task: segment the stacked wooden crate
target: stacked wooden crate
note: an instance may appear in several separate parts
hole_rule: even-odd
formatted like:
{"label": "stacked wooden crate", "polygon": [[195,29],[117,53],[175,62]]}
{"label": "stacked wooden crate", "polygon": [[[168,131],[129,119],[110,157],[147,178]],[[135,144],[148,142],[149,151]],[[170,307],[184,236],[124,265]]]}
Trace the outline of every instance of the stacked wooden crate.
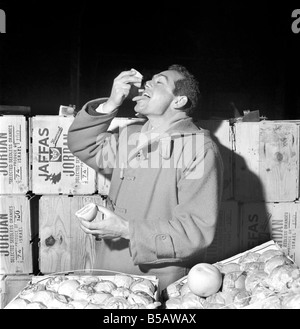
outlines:
{"label": "stacked wooden crate", "polygon": [[11,281],[18,281],[20,285],[24,285],[28,282],[36,264],[33,258],[33,243],[35,236],[34,228],[31,222],[31,206],[33,201],[28,193],[30,189],[29,163],[28,152],[28,119],[22,115],[4,115],[0,117],[0,279],[0,289],[1,301],[0,308],[4,306],[8,301],[7,287]]}
{"label": "stacked wooden crate", "polygon": [[[75,117],[59,115],[60,116],[38,116],[31,118],[30,123],[31,136],[32,182],[32,192],[36,195],[40,195],[38,220],[39,224],[39,269],[43,274],[79,270],[97,270],[97,250],[101,244],[101,240],[96,240],[94,236],[85,234],[81,229],[75,212],[90,202],[103,205],[109,189],[111,174],[105,171],[98,173],[86,165],[71,153],[67,144],[67,132]],[[108,129],[117,134],[118,129],[142,119],[115,118]]]}
{"label": "stacked wooden crate", "polygon": [[97,192],[96,172],[84,164],[70,152],[67,146],[67,131],[73,120],[74,116],[40,116],[30,117],[22,115],[2,115],[0,119],[0,270],[1,284],[0,288],[1,300],[0,308],[4,307],[14,296],[13,296],[31,280],[32,275],[87,269],[92,269],[96,258],[95,247],[96,242],[94,237],[86,235],[80,228],[75,212],[89,202],[102,204],[103,198]]}
{"label": "stacked wooden crate", "polygon": [[96,172],[82,162],[72,154],[67,145],[67,132],[75,117],[60,115],[38,115],[30,119],[31,146],[32,186],[33,194],[39,196],[39,208],[37,221],[39,226],[39,269],[42,274],[80,270],[89,270],[93,269],[96,256],[96,241],[94,237],[83,232],[74,213],[88,203],[92,202],[102,204],[103,198],[97,192]]}
{"label": "stacked wooden crate", "polygon": [[300,232],[299,217],[300,213],[299,194],[299,123],[295,121],[262,121],[258,123],[235,123],[235,199],[241,202],[240,211],[241,228],[240,232],[241,250],[246,250],[271,238],[277,242],[297,264],[300,264]]}
{"label": "stacked wooden crate", "polygon": [[[299,125],[297,121],[265,121],[257,122],[238,122],[230,126],[230,136],[231,143],[228,147],[228,154],[232,154],[231,171],[233,186],[233,194],[230,199],[226,193],[221,210],[219,224],[214,243],[208,248],[207,261],[218,261],[252,248],[271,239],[275,240],[290,256],[296,263],[300,264],[300,229],[298,221],[300,208],[299,199]],[[227,141],[223,138],[218,140],[220,148],[224,152],[223,144]],[[223,161],[228,161],[224,156]]]}

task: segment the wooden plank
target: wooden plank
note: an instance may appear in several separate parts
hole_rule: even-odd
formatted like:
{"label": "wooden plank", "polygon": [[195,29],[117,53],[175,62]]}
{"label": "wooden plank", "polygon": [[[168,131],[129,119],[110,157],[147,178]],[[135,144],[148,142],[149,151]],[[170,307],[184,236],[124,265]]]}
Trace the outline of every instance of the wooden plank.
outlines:
{"label": "wooden plank", "polygon": [[222,195],[223,200],[228,200],[233,198],[233,161],[232,138],[232,134],[231,127],[228,120],[201,120],[196,124],[202,128],[209,130],[213,139],[216,143],[218,147],[223,160],[224,168],[223,197]]}
{"label": "wooden plank", "polygon": [[25,116],[17,115],[6,115],[4,116],[0,116],[0,194],[26,194],[29,189],[29,183],[28,141],[28,128]]}
{"label": "wooden plank", "polygon": [[31,118],[31,124],[32,148],[31,152],[32,172],[32,192],[36,194],[62,194],[73,195],[92,194],[96,192],[96,172],[91,168],[82,162],[69,151],[67,144],[67,133],[70,126],[74,119],[73,117],[42,115]]}
{"label": "wooden plank", "polygon": [[270,201],[293,201],[298,198],[299,182],[299,127],[297,124],[282,122],[283,123],[262,122],[260,125],[260,159],[259,176],[265,188],[265,192],[266,196],[265,200]]}
{"label": "wooden plank", "polygon": [[1,237],[0,246],[0,274],[27,274],[32,273],[32,256],[31,235],[31,224],[29,200],[25,196],[19,195],[20,196],[15,195],[13,196],[0,196],[0,233]]}
{"label": "wooden plank", "polygon": [[79,226],[79,222],[74,213],[86,204],[90,202],[94,202],[98,204],[102,204],[102,199],[100,195],[88,196],[78,196],[70,197],[63,195],[57,196],[45,195],[40,198],[39,206],[40,248],[39,254],[40,256],[40,269],[42,273],[49,273],[82,269],[92,269],[95,258],[95,236],[85,234]]}
{"label": "wooden plank", "polygon": [[241,204],[241,224],[240,228],[241,246],[243,251],[256,246],[271,239],[275,241],[293,260],[299,267],[300,263],[300,224],[299,220],[300,216],[300,206],[299,202],[262,203],[249,203]]}
{"label": "wooden plank", "polygon": [[234,187],[234,198],[239,201],[255,201],[282,202],[295,201],[299,196],[299,127],[297,123],[283,122],[270,122],[266,121],[257,123],[245,123],[241,122],[235,124],[235,143],[234,164],[235,168]]}

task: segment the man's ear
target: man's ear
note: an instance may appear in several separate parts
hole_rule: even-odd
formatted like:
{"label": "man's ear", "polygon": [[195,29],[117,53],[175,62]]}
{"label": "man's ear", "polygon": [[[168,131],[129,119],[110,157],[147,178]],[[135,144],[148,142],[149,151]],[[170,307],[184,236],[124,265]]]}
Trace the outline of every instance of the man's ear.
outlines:
{"label": "man's ear", "polygon": [[176,96],[174,100],[173,99],[174,104],[174,108],[177,109],[181,109],[187,104],[188,100],[189,99],[185,96]]}

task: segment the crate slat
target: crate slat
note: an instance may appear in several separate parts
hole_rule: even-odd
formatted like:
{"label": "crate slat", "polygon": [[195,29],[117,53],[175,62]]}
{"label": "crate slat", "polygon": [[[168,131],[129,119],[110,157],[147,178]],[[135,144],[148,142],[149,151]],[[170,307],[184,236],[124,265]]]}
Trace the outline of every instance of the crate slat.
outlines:
{"label": "crate slat", "polygon": [[39,207],[40,247],[39,256],[40,271],[43,273],[49,273],[82,269],[92,269],[95,258],[95,237],[84,233],[80,227],[79,222],[74,213],[86,204],[90,202],[94,202],[101,205],[103,201],[100,195],[88,196],[78,196],[70,197],[62,195],[59,196],[45,195],[40,198]]}
{"label": "crate slat", "polygon": [[235,151],[234,155],[235,177],[234,198],[238,201],[253,201],[284,202],[295,201],[299,196],[299,126],[297,123],[285,122],[273,122],[263,121],[256,123],[249,123],[243,122],[235,124]]}
{"label": "crate slat", "polygon": [[299,197],[298,193],[299,187],[299,128],[298,124],[288,123],[266,123],[261,123],[260,134],[260,179],[261,179],[266,191],[266,201],[294,201]]}

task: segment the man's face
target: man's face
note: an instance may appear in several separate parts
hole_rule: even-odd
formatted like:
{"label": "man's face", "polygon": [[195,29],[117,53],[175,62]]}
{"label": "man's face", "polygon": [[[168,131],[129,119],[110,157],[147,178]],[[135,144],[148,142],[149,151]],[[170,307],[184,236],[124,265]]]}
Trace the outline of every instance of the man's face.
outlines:
{"label": "man's face", "polygon": [[172,102],[176,96],[172,93],[175,87],[175,82],[178,80],[183,79],[183,77],[179,72],[172,70],[167,70],[153,76],[152,80],[146,82],[144,91],[141,98],[140,96],[138,100],[134,110],[137,112],[142,114],[146,116],[150,115],[154,115],[161,116],[169,109]]}

